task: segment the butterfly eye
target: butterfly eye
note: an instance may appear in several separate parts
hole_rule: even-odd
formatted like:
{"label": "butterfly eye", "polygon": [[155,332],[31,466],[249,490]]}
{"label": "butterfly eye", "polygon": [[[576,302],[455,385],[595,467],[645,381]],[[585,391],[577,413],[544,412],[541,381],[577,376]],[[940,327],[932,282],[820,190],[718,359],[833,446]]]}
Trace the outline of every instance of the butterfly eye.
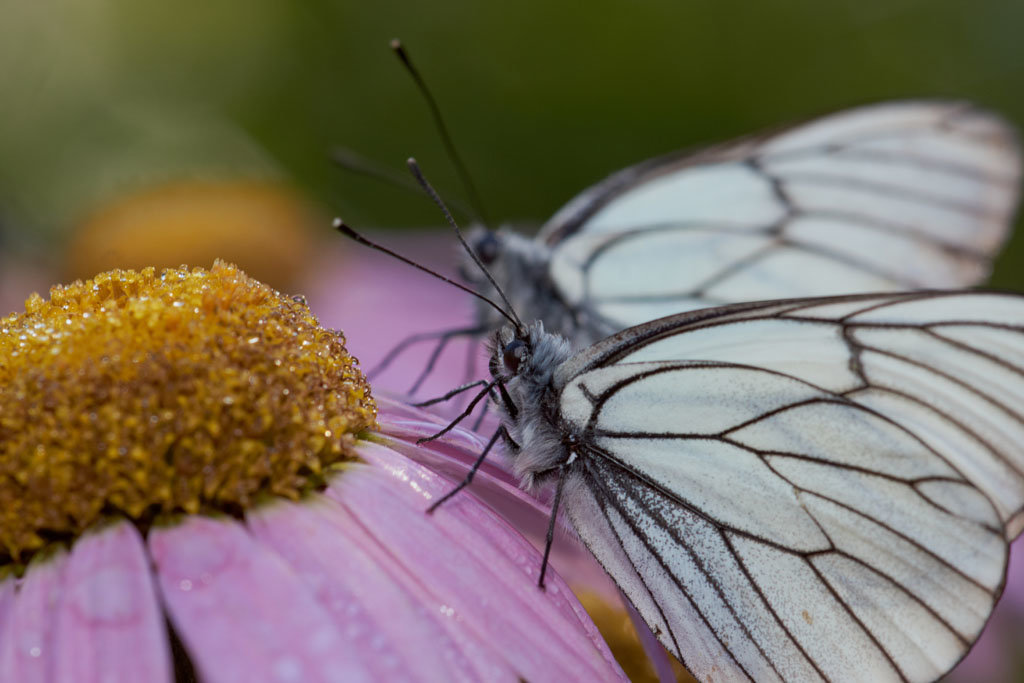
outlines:
{"label": "butterfly eye", "polygon": [[500,240],[493,232],[487,232],[478,240],[475,246],[475,250],[478,257],[484,265],[491,265],[497,258],[501,248]]}
{"label": "butterfly eye", "polygon": [[517,374],[522,362],[526,357],[529,349],[524,341],[516,339],[506,345],[503,351],[503,365],[513,374]]}

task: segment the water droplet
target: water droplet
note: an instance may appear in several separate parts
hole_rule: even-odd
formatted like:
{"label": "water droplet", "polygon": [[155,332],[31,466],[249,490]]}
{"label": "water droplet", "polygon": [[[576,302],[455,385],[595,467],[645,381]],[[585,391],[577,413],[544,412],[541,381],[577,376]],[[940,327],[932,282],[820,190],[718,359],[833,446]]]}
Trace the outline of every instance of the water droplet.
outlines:
{"label": "water droplet", "polygon": [[180,590],[187,592],[192,589],[192,580],[184,579],[180,581],[178,585]]}

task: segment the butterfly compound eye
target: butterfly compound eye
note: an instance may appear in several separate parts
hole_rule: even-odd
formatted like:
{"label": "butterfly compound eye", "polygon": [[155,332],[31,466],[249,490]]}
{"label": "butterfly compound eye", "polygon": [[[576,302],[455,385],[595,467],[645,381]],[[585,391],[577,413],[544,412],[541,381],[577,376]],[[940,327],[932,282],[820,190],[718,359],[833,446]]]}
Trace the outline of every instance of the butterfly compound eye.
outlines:
{"label": "butterfly compound eye", "polygon": [[475,250],[478,257],[484,265],[491,265],[497,258],[501,247],[499,238],[493,232],[487,232],[475,243]]}
{"label": "butterfly compound eye", "polygon": [[528,349],[526,343],[517,339],[506,345],[503,351],[503,365],[513,374],[517,374],[523,361],[527,357]]}

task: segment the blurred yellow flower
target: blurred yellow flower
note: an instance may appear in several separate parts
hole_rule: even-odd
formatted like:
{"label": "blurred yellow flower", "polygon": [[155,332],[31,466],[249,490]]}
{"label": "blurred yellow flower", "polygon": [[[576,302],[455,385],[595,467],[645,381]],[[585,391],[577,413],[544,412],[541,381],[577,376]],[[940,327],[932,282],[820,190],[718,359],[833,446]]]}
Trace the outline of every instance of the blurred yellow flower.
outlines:
{"label": "blurred yellow flower", "polygon": [[94,273],[117,268],[138,269],[146,266],[175,267],[185,263],[207,263],[219,258],[236,263],[254,277],[281,289],[289,289],[309,258],[311,242],[309,225],[315,221],[315,213],[300,195],[280,182],[249,180],[223,180],[219,181],[181,181],[161,185],[130,195],[101,207],[78,226],[69,242],[66,263],[67,274],[72,278],[85,278]]}

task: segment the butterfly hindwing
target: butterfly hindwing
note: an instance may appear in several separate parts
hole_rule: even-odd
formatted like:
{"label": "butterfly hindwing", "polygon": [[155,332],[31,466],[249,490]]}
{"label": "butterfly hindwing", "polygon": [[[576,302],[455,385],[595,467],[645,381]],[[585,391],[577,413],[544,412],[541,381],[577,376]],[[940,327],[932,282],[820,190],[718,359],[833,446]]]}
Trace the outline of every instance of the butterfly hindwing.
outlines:
{"label": "butterfly hindwing", "polygon": [[1024,495],[1024,382],[1024,298],[1010,294],[924,292],[757,303],[694,312],[630,328],[577,354],[558,368],[553,385],[559,398],[554,422],[576,435],[578,460],[568,473],[566,510],[583,539],[665,643],[700,679],[813,680],[930,680],[949,670],[975,641],[1002,589],[1008,545],[1020,530]]}

